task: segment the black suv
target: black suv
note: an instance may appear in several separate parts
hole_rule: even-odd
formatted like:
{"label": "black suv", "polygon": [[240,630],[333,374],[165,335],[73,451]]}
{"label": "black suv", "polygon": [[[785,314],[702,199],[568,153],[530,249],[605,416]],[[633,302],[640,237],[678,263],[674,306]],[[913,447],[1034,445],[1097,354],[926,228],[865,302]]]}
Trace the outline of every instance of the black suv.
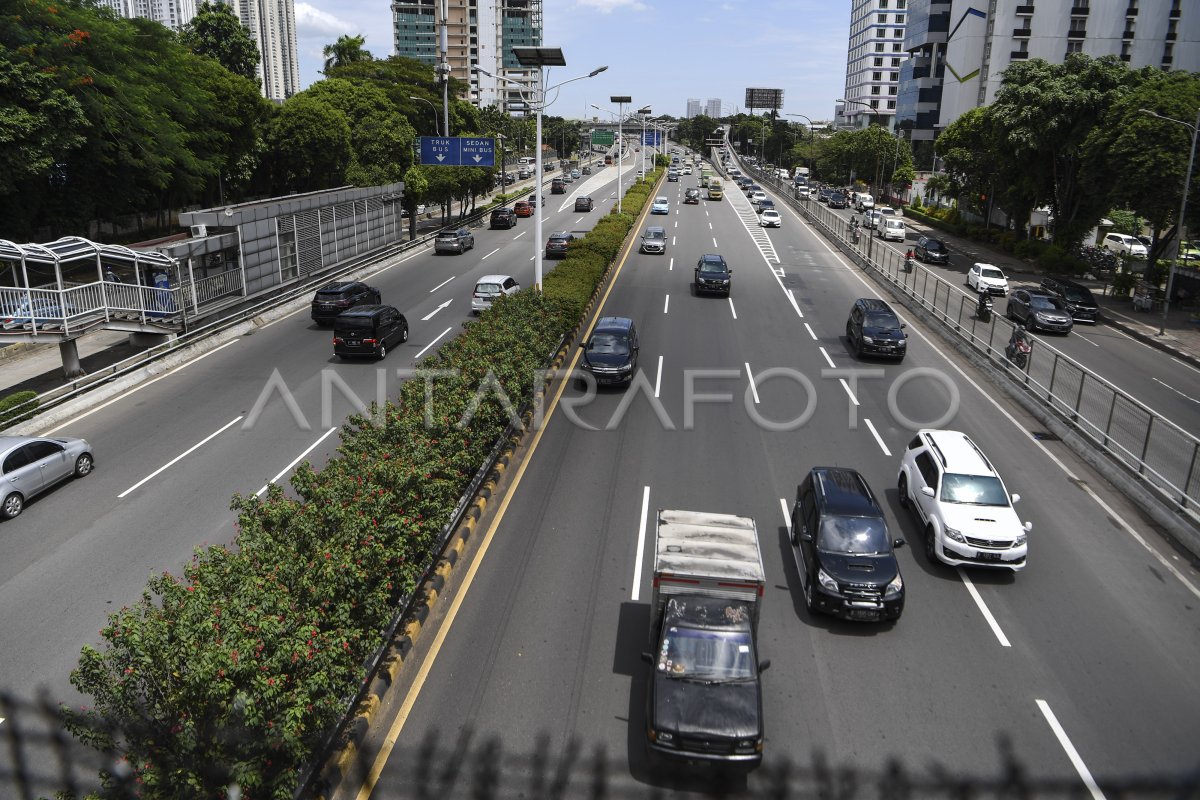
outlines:
{"label": "black suv", "polygon": [[623,317],[602,317],[597,322],[588,341],[580,345],[583,350],[580,366],[595,377],[598,384],[618,384],[631,382],[636,371],[639,347],[637,332],[633,320]]}
{"label": "black suv", "polygon": [[381,304],[381,294],[379,289],[359,282],[335,282],[318,289],[311,303],[311,318],[319,325],[327,325],[333,322],[336,317],[348,309],[365,304]]}
{"label": "black suv", "polygon": [[949,254],[944,242],[938,239],[925,236],[920,236],[914,248],[914,255],[924,263],[949,264]]}
{"label": "black suv", "polygon": [[903,331],[904,325],[885,301],[873,298],[859,298],[853,305],[846,324],[846,335],[850,344],[859,356],[875,355],[895,358],[901,362],[906,354],[907,336]]}
{"label": "black suv", "polygon": [[564,258],[567,254],[570,243],[576,239],[574,235],[568,232],[558,232],[550,234],[545,249],[545,257],[549,258],[551,257]]}
{"label": "black suv", "polygon": [[489,229],[509,229],[513,227],[517,224],[517,218],[512,208],[506,206],[493,209],[490,216],[489,225]]}
{"label": "black suv", "polygon": [[798,487],[791,515],[790,538],[806,607],[810,613],[822,612],[850,620],[869,621],[898,620],[904,607],[904,588],[894,548],[906,545],[904,539],[891,537],[882,511],[864,478],[851,468],[817,467],[812,470]]}
{"label": "black suv", "polygon": [[700,257],[694,270],[694,288],[696,293],[710,292],[722,294],[729,297],[731,290],[731,271],[722,255],[716,254],[705,254]]}
{"label": "black suv", "polygon": [[1047,293],[1060,299],[1071,313],[1073,320],[1077,322],[1097,323],[1099,315],[1099,307],[1094,297],[1088,288],[1068,278],[1048,276],[1041,280],[1041,289]]}
{"label": "black suv", "polygon": [[551,194],[564,194],[566,190],[566,182],[561,178],[554,178],[551,183]]}
{"label": "black suv", "polygon": [[593,199],[589,196],[580,196],[575,199],[574,205],[574,209],[576,212],[585,211],[589,212],[593,210],[594,204]]}
{"label": "black suv", "polygon": [[342,358],[367,356],[383,359],[389,346],[406,342],[409,334],[407,320],[396,308],[386,305],[361,306],[341,314],[334,320],[334,354]]}

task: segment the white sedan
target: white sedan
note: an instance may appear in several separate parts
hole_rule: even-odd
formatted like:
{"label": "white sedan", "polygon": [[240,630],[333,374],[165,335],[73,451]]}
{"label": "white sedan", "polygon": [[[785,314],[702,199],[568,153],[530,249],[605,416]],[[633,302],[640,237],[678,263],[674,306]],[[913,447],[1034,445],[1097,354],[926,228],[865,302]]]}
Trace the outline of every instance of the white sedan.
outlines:
{"label": "white sedan", "polygon": [[778,211],[771,209],[765,209],[759,216],[760,225],[763,227],[781,227],[781,217]]}

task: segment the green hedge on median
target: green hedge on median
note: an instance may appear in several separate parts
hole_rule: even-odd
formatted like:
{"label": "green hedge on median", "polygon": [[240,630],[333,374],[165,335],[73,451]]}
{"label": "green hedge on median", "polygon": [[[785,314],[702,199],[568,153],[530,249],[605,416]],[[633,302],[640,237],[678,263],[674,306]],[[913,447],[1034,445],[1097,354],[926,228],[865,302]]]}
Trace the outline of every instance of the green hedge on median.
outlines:
{"label": "green hedge on median", "polygon": [[22,391],[10,394],[0,399],[0,429],[24,420],[32,416],[37,411],[37,403],[30,403],[37,398],[37,393],[33,391]]}
{"label": "green hedge on median", "polygon": [[[238,520],[233,544],[200,548],[181,576],[165,573],[150,580],[139,601],[111,615],[101,633],[102,647],[85,646],[71,682],[95,702],[91,709],[67,710],[69,727],[82,740],[120,757],[144,798],[217,798],[235,780],[245,800],[291,798],[300,771],[340,717],[364,678],[364,663],[379,646],[387,624],[433,558],[440,531],[514,410],[533,395],[536,373],[562,338],[578,326],[583,311],[624,242],[654,183],[634,185],[624,197],[624,213],[606,215],[545,278],[542,296],[527,290],[499,302],[421,364],[417,377],[404,382],[395,401],[347,421],[338,453],[319,473],[305,463],[292,476],[293,498],[274,485],[264,498],[234,497]],[[105,786],[116,787],[120,777],[105,773]]]}

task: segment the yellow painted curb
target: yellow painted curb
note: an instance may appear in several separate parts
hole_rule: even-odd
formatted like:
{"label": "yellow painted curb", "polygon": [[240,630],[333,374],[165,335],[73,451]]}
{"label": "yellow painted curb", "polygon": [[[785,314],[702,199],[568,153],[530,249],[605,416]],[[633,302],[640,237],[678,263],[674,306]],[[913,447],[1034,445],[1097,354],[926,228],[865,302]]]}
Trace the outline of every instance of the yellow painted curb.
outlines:
{"label": "yellow painted curb", "polygon": [[422,626],[420,621],[416,620],[410,620],[405,625],[403,634],[407,636],[414,641],[419,634]]}
{"label": "yellow painted curb", "polygon": [[381,702],[379,696],[373,693],[368,693],[361,703],[357,715],[366,719],[369,728],[373,714],[378,710]]}
{"label": "yellow painted curb", "polygon": [[348,775],[357,755],[357,745],[352,741],[348,741],[337,754],[334,762],[337,769],[343,777]]}

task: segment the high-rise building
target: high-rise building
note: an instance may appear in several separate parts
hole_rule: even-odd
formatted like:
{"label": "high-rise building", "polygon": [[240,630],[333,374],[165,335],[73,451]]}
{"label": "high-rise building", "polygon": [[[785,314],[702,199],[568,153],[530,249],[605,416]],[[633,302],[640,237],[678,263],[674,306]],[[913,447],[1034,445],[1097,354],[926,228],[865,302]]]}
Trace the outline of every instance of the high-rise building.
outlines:
{"label": "high-rise building", "polygon": [[1014,62],[1035,58],[1062,64],[1069,53],[1080,52],[1093,57],[1116,55],[1135,69],[1148,66],[1171,70],[1200,71],[1200,4],[1183,0],[1030,0],[996,0],[984,4],[960,0],[909,0],[909,30],[904,47],[911,56],[911,65],[905,68],[898,111],[900,120],[911,122],[913,139],[930,139],[965,112],[992,103],[1001,87],[1003,72]]}
{"label": "high-rise building", "polygon": [[294,0],[220,0],[231,7],[258,46],[261,59],[256,72],[260,80],[263,94],[268,99],[282,101],[300,91],[299,63],[297,45]]}
{"label": "high-rise building", "polygon": [[[526,110],[526,100],[537,85],[538,69],[520,66],[512,52],[513,46],[537,46],[542,44],[542,0],[444,0],[446,5],[447,59],[451,75],[470,86],[469,100],[481,106],[502,105],[509,112]],[[439,60],[438,44],[443,0],[395,0],[392,4],[396,54],[433,65]],[[475,72],[476,65],[491,75]]]}
{"label": "high-rise building", "polygon": [[722,117],[722,102],[720,98],[711,98],[707,100],[705,111],[706,116],[716,119]]}
{"label": "high-rise building", "polygon": [[839,126],[862,127],[875,123],[891,128],[894,122],[899,88],[899,75],[902,62],[907,57],[904,41],[908,10],[906,0],[852,0],[850,34],[845,85],[843,96],[848,102],[839,105],[836,114]]}
{"label": "high-rise building", "polygon": [[196,0],[98,0],[100,6],[112,9],[123,18],[144,18],[157,21],[167,27],[177,31],[192,20],[196,12]]}
{"label": "high-rise building", "polygon": [[692,118],[701,115],[701,101],[697,98],[690,98],[687,100],[686,111],[686,118]]}

